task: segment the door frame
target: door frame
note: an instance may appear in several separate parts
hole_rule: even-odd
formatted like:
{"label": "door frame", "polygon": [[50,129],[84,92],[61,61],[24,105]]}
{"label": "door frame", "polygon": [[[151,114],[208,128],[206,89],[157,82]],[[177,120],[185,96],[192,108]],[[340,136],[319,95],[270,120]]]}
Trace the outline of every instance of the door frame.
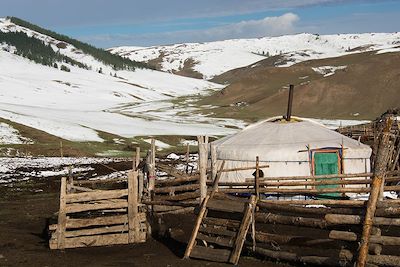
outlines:
{"label": "door frame", "polygon": [[[316,176],[315,173],[315,160],[314,155],[317,153],[335,153],[337,154],[338,164],[338,174],[342,174],[343,172],[342,166],[343,166],[342,162],[343,158],[342,159],[343,149],[341,148],[319,148],[321,149],[316,149],[310,150],[311,166],[311,172],[312,176]],[[312,186],[312,188],[316,189],[316,186]],[[338,187],[343,187],[343,185],[339,185]],[[339,179],[342,180],[342,178]]]}

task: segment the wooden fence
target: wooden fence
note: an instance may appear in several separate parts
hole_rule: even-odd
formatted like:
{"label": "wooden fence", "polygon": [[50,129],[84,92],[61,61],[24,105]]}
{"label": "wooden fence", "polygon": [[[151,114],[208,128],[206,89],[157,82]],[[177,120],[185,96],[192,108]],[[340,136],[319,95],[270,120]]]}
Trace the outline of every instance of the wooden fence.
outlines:
{"label": "wooden fence", "polygon": [[[138,170],[133,170],[128,173],[127,182],[127,188],[111,190],[94,190],[88,187],[74,186],[72,180],[67,181],[65,177],[61,178],[60,201],[58,216],[58,223],[49,226],[51,237],[49,241],[49,245],[51,249],[59,249],[83,247],[113,245],[145,242],[148,230],[148,228],[145,211],[140,203],[138,187]],[[138,156],[136,162],[138,164]]]}

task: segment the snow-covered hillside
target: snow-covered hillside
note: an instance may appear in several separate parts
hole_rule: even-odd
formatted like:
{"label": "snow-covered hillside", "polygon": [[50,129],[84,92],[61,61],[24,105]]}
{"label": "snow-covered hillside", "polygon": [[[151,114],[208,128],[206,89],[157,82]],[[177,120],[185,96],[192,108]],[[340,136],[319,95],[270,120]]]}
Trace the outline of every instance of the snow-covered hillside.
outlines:
{"label": "snow-covered hillside", "polygon": [[270,56],[282,55],[282,59],[276,64],[282,67],[291,65],[306,60],[317,59],[340,56],[352,53],[380,50],[383,52],[391,52],[400,51],[400,33],[377,33],[322,35],[304,34],[291,35],[276,37],[269,37],[253,39],[241,39],[221,41],[205,43],[190,43],[165,46],[158,46],[145,48],[135,47],[121,47],[111,48],[110,51],[133,60],[145,62],[157,59],[161,61],[162,70],[168,72],[181,70],[184,67],[185,61],[190,60],[195,63],[192,69],[202,74],[205,79],[209,79],[215,76],[236,68],[247,66]]}
{"label": "snow-covered hillside", "polygon": [[[141,135],[159,135],[174,134],[187,135],[210,134],[226,134],[234,131],[224,126],[238,125],[238,122],[201,117],[197,118],[195,114],[185,114],[181,115],[178,108],[175,113],[171,101],[181,96],[204,94],[212,90],[222,89],[220,85],[205,81],[147,69],[137,69],[133,71],[116,71],[92,57],[84,53],[70,44],[60,49],[57,45],[60,41],[50,37],[16,25],[5,19],[0,19],[0,31],[4,32],[15,31],[22,31],[51,45],[53,49],[91,67],[91,71],[66,64],[72,71],[66,72],[59,69],[38,64],[14,54],[13,48],[0,43],[0,117],[44,131],[69,140],[88,141],[102,141],[97,132],[102,131],[126,137],[131,137]],[[103,73],[97,73],[101,67]],[[159,110],[161,104],[164,109]]]}

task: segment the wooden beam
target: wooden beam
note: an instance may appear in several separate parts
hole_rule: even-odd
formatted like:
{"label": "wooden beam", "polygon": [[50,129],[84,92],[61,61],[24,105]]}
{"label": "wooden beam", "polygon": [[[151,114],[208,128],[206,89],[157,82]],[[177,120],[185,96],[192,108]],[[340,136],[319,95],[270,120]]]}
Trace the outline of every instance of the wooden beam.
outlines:
{"label": "wooden beam", "polygon": [[190,256],[194,246],[195,246],[196,238],[198,232],[203,218],[205,216],[207,208],[207,203],[209,199],[209,196],[206,196],[206,197],[203,201],[200,208],[199,214],[197,218],[192,232],[191,237],[188,243],[184,256],[186,259]]}
{"label": "wooden beam", "polygon": [[66,202],[68,203],[72,203],[85,202],[98,200],[115,199],[124,197],[128,195],[128,190],[126,189],[121,189],[119,190],[97,190],[88,192],[80,193],[72,193],[67,195],[66,198]]}
{"label": "wooden beam", "polygon": [[235,243],[233,247],[233,250],[230,256],[229,262],[230,262],[235,265],[237,265],[239,261],[240,255],[242,251],[243,247],[246,237],[250,224],[251,220],[251,217],[254,212],[256,204],[257,198],[256,196],[252,195],[249,202],[244,213],[239,230],[237,234]]}
{"label": "wooden beam", "polygon": [[66,204],[67,184],[66,177],[62,177],[61,179],[60,196],[59,211],[58,218],[58,222],[56,235],[57,239],[57,249],[64,249],[65,247],[65,240],[66,222],[67,218],[66,217],[67,212],[66,209]]}
{"label": "wooden beam", "polygon": [[66,212],[67,214],[88,211],[97,210],[110,209],[114,209],[127,208],[128,204],[127,200],[119,199],[110,199],[108,200],[103,200],[97,201],[93,203],[88,203],[84,204],[78,203],[68,204],[66,207]]}
{"label": "wooden beam", "polygon": [[387,122],[386,127],[383,133],[381,141],[378,149],[377,156],[375,164],[375,169],[373,178],[373,182],[367,205],[366,213],[363,224],[363,230],[361,238],[361,242],[357,262],[357,267],[365,267],[367,261],[368,255],[369,238],[370,238],[374,218],[377,205],[379,198],[383,193],[384,177],[387,170],[388,154],[389,145],[390,141],[390,129],[392,124],[392,120],[390,118]]}
{"label": "wooden beam", "polygon": [[138,219],[138,172],[137,168],[138,164],[135,163],[138,161],[138,157],[140,154],[140,149],[138,146],[136,152],[136,157],[134,166],[134,170],[128,173],[128,222],[129,230],[128,235],[129,239],[129,243],[134,243],[140,241],[140,236],[139,229],[140,225]]}

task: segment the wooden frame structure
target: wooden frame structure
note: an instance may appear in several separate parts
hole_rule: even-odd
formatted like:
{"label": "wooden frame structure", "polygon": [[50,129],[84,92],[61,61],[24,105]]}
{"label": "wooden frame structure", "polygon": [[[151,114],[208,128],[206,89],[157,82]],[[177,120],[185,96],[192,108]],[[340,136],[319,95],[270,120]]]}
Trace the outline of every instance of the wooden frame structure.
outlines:
{"label": "wooden frame structure", "polygon": [[147,237],[148,227],[146,213],[140,210],[138,184],[139,171],[136,167],[139,162],[139,155],[140,151],[138,148],[136,155],[134,169],[128,173],[127,182],[129,188],[112,190],[94,190],[86,187],[74,186],[71,177],[68,182],[66,177],[61,178],[60,201],[57,224],[48,226],[51,233],[49,244],[50,249],[60,249],[97,246],[137,243],[145,242]]}

